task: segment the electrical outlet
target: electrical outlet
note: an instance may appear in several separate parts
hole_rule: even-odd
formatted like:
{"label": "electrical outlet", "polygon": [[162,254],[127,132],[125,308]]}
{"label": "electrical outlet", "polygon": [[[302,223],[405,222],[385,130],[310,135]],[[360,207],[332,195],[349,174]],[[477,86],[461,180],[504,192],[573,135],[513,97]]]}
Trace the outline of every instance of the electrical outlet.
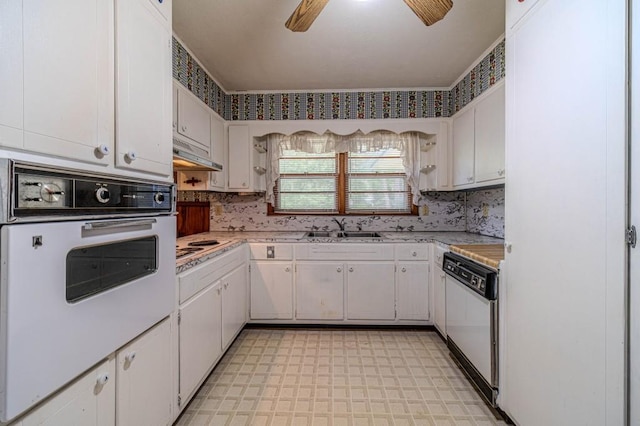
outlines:
{"label": "electrical outlet", "polygon": [[425,216],[429,215],[429,207],[426,205],[424,205],[420,207],[420,216]]}
{"label": "electrical outlet", "polygon": [[223,206],[220,204],[215,204],[214,207],[214,214],[217,216],[219,216],[223,214]]}
{"label": "electrical outlet", "polygon": [[483,204],[482,209],[482,216],[485,218],[487,218],[489,214],[489,206],[487,204]]}

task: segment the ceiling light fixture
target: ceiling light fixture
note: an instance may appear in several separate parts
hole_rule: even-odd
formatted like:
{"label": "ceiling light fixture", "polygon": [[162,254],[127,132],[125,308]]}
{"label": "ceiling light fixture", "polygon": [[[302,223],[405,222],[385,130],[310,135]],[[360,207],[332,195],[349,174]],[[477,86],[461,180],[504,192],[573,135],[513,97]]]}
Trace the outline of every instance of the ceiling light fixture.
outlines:
{"label": "ceiling light fixture", "polygon": [[[311,25],[326,5],[329,0],[302,0],[284,25],[293,32],[304,32],[308,30]],[[453,0],[403,0],[406,4],[421,20],[425,25],[430,26],[444,18],[444,17],[453,6]],[[367,0],[358,0],[362,2]]]}

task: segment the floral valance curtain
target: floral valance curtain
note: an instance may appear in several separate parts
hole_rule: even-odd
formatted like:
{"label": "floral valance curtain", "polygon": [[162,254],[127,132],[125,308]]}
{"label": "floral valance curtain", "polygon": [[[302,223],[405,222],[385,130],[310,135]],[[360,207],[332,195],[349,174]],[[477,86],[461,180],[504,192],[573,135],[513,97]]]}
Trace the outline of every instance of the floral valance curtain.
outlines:
{"label": "floral valance curtain", "polygon": [[396,149],[401,152],[407,182],[413,194],[413,203],[416,204],[420,195],[418,186],[420,169],[419,158],[419,147],[420,137],[427,136],[418,132],[407,132],[399,134],[387,131],[377,131],[366,134],[358,131],[350,135],[339,135],[329,132],[319,135],[312,132],[299,132],[291,135],[271,134],[267,136],[267,140],[269,156],[267,179],[267,202],[274,203],[274,189],[279,175],[279,159],[287,151],[295,151],[309,153],[337,153],[350,152],[354,153],[371,152],[389,149]]}

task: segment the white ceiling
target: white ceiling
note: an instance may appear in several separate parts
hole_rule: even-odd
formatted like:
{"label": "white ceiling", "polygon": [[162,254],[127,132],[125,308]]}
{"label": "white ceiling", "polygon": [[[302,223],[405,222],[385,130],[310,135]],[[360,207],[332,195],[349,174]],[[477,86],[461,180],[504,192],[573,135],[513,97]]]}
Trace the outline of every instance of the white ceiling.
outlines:
{"label": "white ceiling", "polygon": [[241,91],[320,90],[335,89],[448,88],[504,32],[504,0],[454,0],[454,7],[443,20],[429,27],[425,26],[402,0],[331,0],[307,32],[295,33],[285,28],[284,24],[300,0],[173,0],[173,27],[176,34],[227,92]]}

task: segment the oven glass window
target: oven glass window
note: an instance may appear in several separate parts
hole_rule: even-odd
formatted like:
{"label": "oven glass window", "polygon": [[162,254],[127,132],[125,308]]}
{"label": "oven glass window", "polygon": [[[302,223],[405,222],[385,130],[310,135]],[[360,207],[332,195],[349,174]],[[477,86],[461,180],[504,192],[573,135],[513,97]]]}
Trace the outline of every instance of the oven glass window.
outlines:
{"label": "oven glass window", "polygon": [[157,237],[153,236],[138,239],[123,241],[96,246],[76,248],[68,252],[66,260],[66,301],[71,302],[76,302],[82,299],[124,284],[153,273],[157,270],[157,256],[158,242]]}

